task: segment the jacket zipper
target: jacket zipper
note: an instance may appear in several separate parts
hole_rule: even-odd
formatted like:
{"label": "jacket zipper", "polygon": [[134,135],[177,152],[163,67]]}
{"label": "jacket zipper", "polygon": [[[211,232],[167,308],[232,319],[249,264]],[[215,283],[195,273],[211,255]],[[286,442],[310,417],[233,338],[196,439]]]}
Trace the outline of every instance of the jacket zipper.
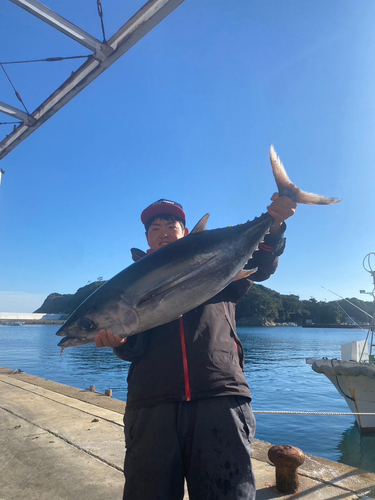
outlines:
{"label": "jacket zipper", "polygon": [[185,397],[186,401],[191,401],[191,395],[189,377],[188,365],[186,353],[185,335],[184,330],[183,319],[182,315],[179,319],[180,329],[180,336],[182,352],[183,362],[184,375],[185,389]]}

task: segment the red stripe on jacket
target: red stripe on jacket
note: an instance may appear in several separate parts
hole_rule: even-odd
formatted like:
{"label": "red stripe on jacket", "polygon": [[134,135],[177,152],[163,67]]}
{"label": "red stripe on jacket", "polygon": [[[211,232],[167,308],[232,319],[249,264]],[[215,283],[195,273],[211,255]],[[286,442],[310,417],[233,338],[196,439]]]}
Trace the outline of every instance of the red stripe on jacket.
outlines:
{"label": "red stripe on jacket", "polygon": [[191,401],[191,396],[189,376],[188,365],[186,351],[185,335],[183,322],[183,318],[182,315],[179,319],[180,331],[181,346],[182,350],[183,364],[184,373],[185,391],[185,395],[186,401]]}

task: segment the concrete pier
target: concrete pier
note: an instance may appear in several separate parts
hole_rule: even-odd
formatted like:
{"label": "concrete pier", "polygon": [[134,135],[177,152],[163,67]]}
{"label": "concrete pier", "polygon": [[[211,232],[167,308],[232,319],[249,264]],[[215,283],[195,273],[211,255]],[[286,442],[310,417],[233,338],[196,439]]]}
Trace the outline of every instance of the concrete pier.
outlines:
{"label": "concrete pier", "polygon": [[0,325],[7,325],[11,324],[15,322],[19,322],[22,324],[32,325],[35,324],[63,324],[69,315],[65,314],[58,314],[36,313],[0,313]]}
{"label": "concrete pier", "polygon": [[[74,499],[89,500],[121,500],[124,481],[122,471],[124,456],[123,417],[125,403],[97,393],[84,391],[22,373],[15,373],[5,367],[0,369],[0,500],[70,500]],[[282,495],[275,489],[275,470],[266,456],[271,444],[255,440],[254,445],[253,463],[257,481],[257,500],[300,498],[305,500],[375,498],[375,474],[307,455],[305,464],[300,467],[300,491],[293,495]]]}

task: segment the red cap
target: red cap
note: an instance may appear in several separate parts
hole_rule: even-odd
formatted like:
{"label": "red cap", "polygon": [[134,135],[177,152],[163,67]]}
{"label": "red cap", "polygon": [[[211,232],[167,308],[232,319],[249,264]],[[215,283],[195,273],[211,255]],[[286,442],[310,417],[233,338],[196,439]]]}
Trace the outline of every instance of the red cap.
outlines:
{"label": "red cap", "polygon": [[172,215],[178,218],[184,222],[185,225],[186,221],[186,216],[184,211],[182,207],[179,203],[172,201],[164,199],[160,199],[149,206],[142,212],[141,217],[141,221],[145,226],[149,220],[157,215],[166,214]]}

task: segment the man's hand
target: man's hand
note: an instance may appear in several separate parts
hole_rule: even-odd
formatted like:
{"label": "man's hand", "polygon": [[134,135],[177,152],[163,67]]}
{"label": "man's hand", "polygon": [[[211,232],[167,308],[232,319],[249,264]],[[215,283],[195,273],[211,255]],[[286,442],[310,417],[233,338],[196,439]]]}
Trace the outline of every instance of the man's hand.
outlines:
{"label": "man's hand", "polygon": [[284,221],[294,215],[297,207],[297,205],[294,201],[287,197],[283,196],[280,197],[278,193],[274,193],[271,198],[272,202],[267,208],[269,214],[273,217],[274,221],[270,229],[270,234],[274,234],[279,231]]}
{"label": "man's hand", "polygon": [[97,348],[110,347],[112,348],[121,346],[122,345],[126,342],[126,338],[122,338],[108,330],[103,329],[99,331],[99,332],[95,337],[95,344]]}

